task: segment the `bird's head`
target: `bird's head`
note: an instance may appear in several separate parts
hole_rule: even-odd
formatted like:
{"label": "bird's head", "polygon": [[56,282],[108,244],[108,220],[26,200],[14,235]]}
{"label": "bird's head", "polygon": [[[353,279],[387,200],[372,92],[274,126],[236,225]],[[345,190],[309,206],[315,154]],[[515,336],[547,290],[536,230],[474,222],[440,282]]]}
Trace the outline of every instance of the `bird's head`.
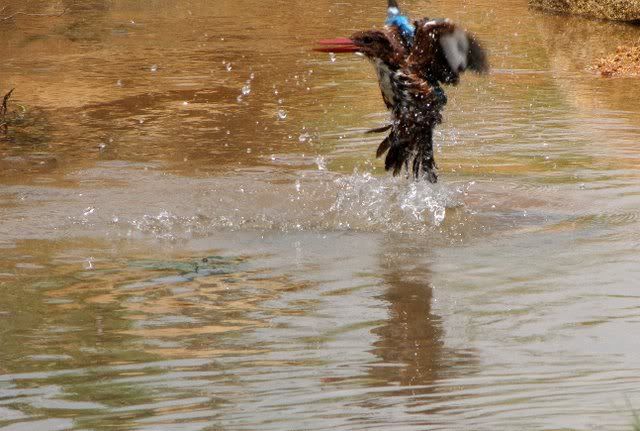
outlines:
{"label": "bird's head", "polygon": [[380,60],[388,65],[398,67],[404,58],[405,49],[402,43],[391,33],[381,30],[369,30],[354,33],[350,38],[342,38],[323,40],[319,41],[320,47],[313,49],[320,52],[343,53],[359,53],[372,60]]}

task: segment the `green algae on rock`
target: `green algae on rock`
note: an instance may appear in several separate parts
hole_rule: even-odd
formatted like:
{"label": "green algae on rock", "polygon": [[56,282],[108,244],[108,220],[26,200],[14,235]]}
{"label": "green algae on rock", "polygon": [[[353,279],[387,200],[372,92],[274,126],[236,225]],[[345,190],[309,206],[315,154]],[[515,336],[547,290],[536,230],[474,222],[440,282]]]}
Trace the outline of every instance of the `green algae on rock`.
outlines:
{"label": "green algae on rock", "polygon": [[529,0],[529,5],[533,7],[564,13],[579,15],[596,18],[623,21],[640,22],[640,0]]}

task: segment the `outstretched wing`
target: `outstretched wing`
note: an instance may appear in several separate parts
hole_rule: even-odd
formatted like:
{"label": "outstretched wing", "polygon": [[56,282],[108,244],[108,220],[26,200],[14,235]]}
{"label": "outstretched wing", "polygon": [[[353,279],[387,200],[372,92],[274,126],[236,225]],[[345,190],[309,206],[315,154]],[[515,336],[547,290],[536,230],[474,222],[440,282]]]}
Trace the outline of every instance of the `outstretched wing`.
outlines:
{"label": "outstretched wing", "polygon": [[409,69],[415,74],[430,83],[458,84],[460,74],[468,69],[481,73],[487,72],[489,68],[486,53],[476,38],[470,33],[460,28],[448,20],[429,20],[425,18],[416,22],[416,29],[413,46],[407,61]]}

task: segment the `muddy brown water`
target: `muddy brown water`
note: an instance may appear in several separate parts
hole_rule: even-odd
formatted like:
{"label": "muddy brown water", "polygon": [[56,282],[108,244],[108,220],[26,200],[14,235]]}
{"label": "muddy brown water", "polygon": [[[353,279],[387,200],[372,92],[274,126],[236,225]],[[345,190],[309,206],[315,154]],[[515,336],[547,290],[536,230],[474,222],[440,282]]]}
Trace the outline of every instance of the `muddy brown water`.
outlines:
{"label": "muddy brown water", "polygon": [[0,22],[0,93],[15,87],[11,108],[22,116],[0,140],[0,430],[480,430],[630,430],[633,411],[640,403],[640,80],[599,78],[590,68],[596,58],[640,37],[636,27],[545,14],[528,9],[525,1],[405,1],[414,16],[450,17],[474,30],[488,47],[493,68],[489,77],[465,76],[459,88],[451,89],[444,122],[436,134],[441,181],[436,187],[388,177],[373,156],[378,137],[362,133],[386,120],[371,67],[358,57],[310,53],[312,42],[380,24],[385,14],[384,1],[107,1],[7,2],[1,17],[20,12],[63,16],[20,16]]}

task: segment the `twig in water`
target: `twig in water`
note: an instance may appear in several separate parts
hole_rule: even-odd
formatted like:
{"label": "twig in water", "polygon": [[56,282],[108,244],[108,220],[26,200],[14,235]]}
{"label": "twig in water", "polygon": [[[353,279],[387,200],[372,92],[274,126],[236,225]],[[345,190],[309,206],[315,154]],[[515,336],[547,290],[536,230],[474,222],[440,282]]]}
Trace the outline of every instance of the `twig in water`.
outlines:
{"label": "twig in water", "polygon": [[6,114],[7,110],[7,104],[10,97],[14,89],[12,89],[3,97],[3,101],[1,106],[0,104],[0,116],[4,118]]}
{"label": "twig in water", "polygon": [[8,111],[7,105],[10,97],[15,89],[16,88],[12,88],[3,98],[3,101],[0,110],[0,114],[4,117]]}
{"label": "twig in water", "polygon": [[0,127],[3,127],[5,134],[7,130],[7,124],[6,115],[8,112],[8,102],[15,88],[12,88],[3,98],[2,105],[0,105]]}

